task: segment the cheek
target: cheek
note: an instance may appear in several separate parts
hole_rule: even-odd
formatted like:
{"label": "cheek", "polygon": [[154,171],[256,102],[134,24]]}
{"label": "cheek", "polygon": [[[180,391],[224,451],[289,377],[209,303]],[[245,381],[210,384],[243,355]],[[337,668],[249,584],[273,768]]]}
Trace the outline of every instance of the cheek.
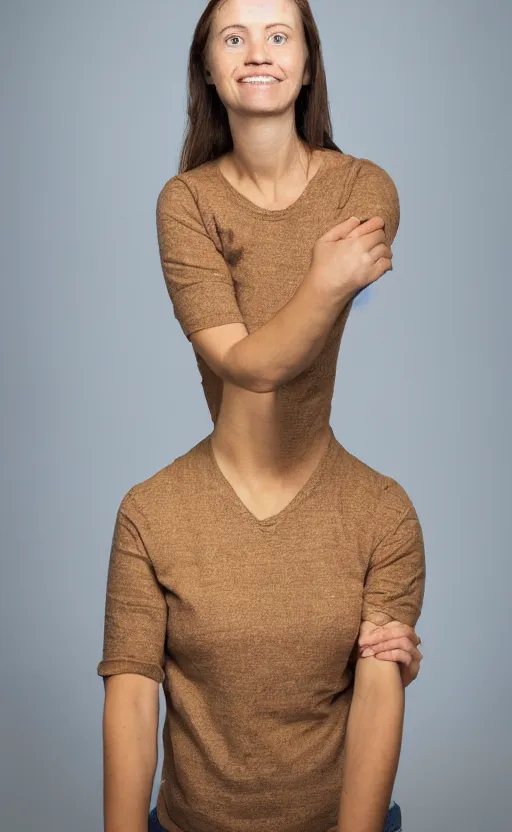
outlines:
{"label": "cheek", "polygon": [[301,50],[293,51],[285,54],[277,55],[275,59],[278,64],[290,79],[297,79],[298,82],[302,80],[303,75],[306,64],[305,56]]}
{"label": "cheek", "polygon": [[233,56],[229,56],[223,55],[221,58],[216,60],[214,77],[218,88],[226,90],[236,84],[235,78],[237,77],[237,69],[240,65],[240,60],[238,60]]}

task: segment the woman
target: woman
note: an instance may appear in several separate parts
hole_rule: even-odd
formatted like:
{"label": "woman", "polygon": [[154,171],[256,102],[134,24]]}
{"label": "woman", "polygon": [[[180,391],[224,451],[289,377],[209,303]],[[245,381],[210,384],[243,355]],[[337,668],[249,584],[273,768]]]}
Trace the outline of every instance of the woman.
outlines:
{"label": "woman", "polygon": [[[184,147],[180,176],[168,181],[158,200],[158,229],[162,263],[176,316],[194,347],[215,431],[189,452],[126,494],[118,512],[110,561],[103,660],[97,670],[105,678],[105,832],[145,829],[155,765],[159,682],[163,682],[167,705],[163,776],[157,809],[149,818],[153,828],[177,831],[260,829],[323,832],[337,822],[339,830],[399,830],[399,807],[388,808],[399,752],[404,686],[416,675],[420,657],[414,632],[423,597],[424,566],[421,530],[414,508],[400,485],[358,462],[336,440],[328,422],[339,343],[354,294],[389,270],[399,213],[396,189],[387,174],[373,163],[342,154],[331,140],[322,63],[316,28],[307,2],[259,2],[210,2],[197,25],[191,52],[191,128]],[[378,658],[357,659],[357,639],[364,646],[372,643]],[[401,680],[395,661],[403,661]]]}

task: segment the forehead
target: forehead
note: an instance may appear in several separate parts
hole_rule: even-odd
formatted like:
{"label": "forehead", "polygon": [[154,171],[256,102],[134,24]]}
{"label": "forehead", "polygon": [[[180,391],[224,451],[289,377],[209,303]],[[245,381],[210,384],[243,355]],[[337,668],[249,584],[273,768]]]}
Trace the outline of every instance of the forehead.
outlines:
{"label": "forehead", "polygon": [[259,24],[268,24],[274,22],[280,22],[292,25],[296,24],[300,17],[299,12],[294,0],[223,0],[216,8],[212,22],[216,28],[239,23],[244,25]]}

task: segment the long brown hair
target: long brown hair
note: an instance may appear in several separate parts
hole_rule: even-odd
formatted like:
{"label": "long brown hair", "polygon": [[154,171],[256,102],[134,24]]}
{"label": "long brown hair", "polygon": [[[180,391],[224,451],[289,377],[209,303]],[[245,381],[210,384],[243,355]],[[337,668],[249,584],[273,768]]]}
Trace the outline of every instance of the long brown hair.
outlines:
{"label": "long brown hair", "polygon": [[[232,150],[233,143],[226,109],[220,99],[214,85],[208,85],[204,77],[204,58],[213,14],[220,0],[209,0],[196,26],[189,54],[187,92],[187,123],[180,155],[179,174],[195,168]],[[318,30],[308,0],[294,0],[301,14],[308,54],[311,83],[303,85],[295,103],[295,119],[297,134],[309,149],[328,148],[342,152],[333,141],[325,72]]]}

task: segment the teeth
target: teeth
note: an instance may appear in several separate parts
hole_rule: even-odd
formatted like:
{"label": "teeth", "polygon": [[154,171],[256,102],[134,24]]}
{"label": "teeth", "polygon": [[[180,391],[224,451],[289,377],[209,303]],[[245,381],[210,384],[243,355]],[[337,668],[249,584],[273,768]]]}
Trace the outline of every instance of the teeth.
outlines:
{"label": "teeth", "polygon": [[246,78],[242,80],[242,83],[276,83],[277,79],[267,76],[251,76],[253,77]]}

